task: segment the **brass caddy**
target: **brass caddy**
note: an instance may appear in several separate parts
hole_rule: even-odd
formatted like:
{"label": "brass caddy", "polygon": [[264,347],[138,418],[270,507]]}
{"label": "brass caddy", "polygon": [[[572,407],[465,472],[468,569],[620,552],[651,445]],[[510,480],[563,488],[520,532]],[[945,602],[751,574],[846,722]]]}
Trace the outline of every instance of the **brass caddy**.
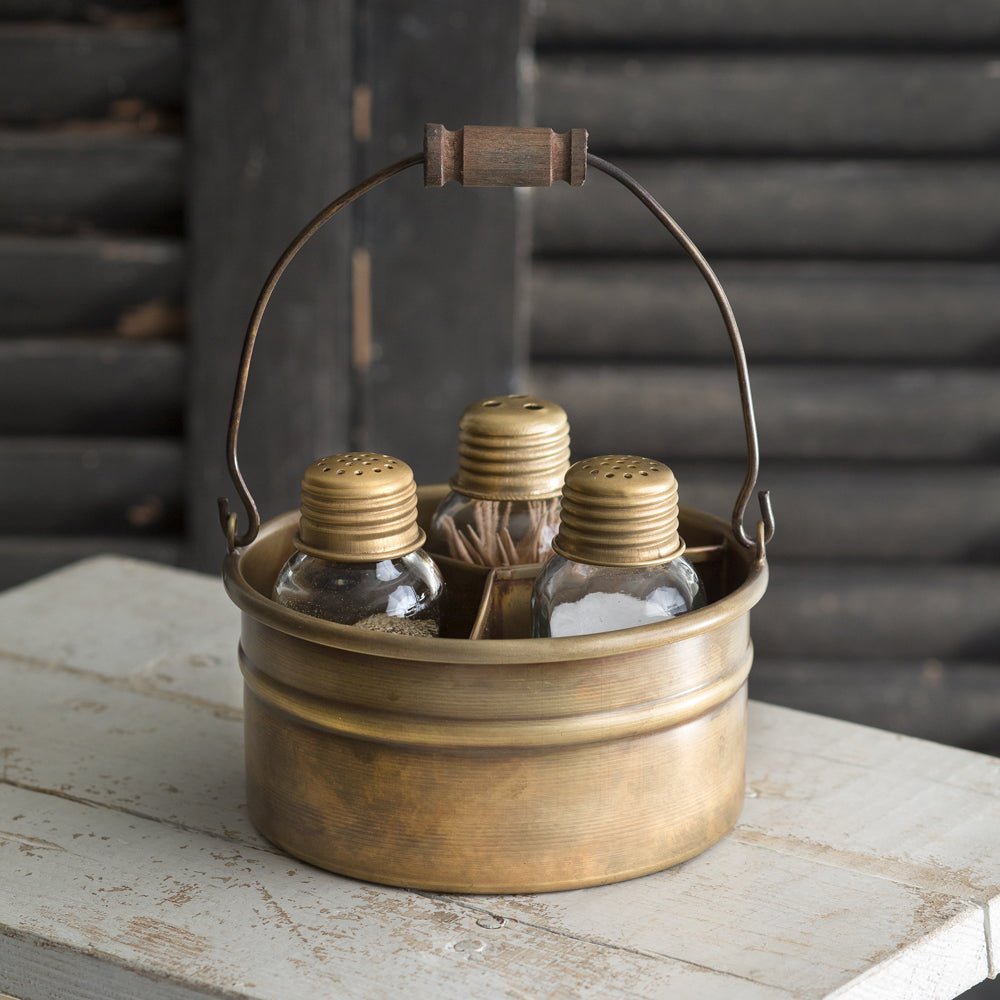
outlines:
{"label": "brass caddy", "polygon": [[[230,422],[228,465],[251,522],[242,536],[226,500],[220,500],[220,516],[230,549],[223,572],[227,592],[243,613],[239,659],[245,680],[246,762],[250,818],[266,838],[306,862],[356,878],[416,888],[473,893],[539,892],[609,883],[656,871],[690,858],[717,842],[738,820],[744,793],[747,679],[752,659],[748,614],[766,590],[766,544],[774,530],[766,493],[760,496],[762,520],[749,538],[741,522],[757,478],[758,448],[746,364],[734,318],[714,273],[675,222],[631,177],[587,151],[581,129],[558,137],[546,129],[469,129],[453,133],[428,125],[424,152],[388,167],[323,209],[286,250],[263,289],[247,332]],[[318,229],[342,208],[399,171],[422,162],[429,185],[455,178],[466,184],[546,184],[559,177],[581,184],[586,163],[612,175],[637,195],[695,261],[716,296],[733,344],[747,436],[748,469],[730,524],[701,511],[681,508],[681,532],[708,588],[709,606],[666,623],[576,638],[527,639],[528,597],[538,566],[491,570],[440,559],[453,600],[444,638],[416,638],[372,632],[315,619],[276,604],[269,597],[277,572],[293,550],[296,510],[263,524],[237,465],[236,443],[253,346],[268,299],[288,262]],[[430,485],[419,492],[423,525],[447,487]]]}

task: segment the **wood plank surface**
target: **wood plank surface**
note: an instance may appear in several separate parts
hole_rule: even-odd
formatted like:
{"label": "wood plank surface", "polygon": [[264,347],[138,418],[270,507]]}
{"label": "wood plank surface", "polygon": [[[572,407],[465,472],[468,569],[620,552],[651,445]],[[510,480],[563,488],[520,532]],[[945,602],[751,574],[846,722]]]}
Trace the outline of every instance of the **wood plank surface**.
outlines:
{"label": "wood plank surface", "polygon": [[[822,997],[953,996],[990,973],[987,912],[1000,897],[992,820],[1000,798],[1000,761],[768,706],[752,705],[747,803],[739,828],[712,851],[669,872],[598,890],[519,897],[440,897],[366,885],[304,867],[263,844],[247,823],[243,804],[239,683],[234,650],[238,615],[214,579],[104,558],[12,592],[0,601],[1,673],[20,708],[17,718],[0,718],[4,754],[0,878],[34,881],[31,895],[0,894],[0,988],[22,994],[27,982],[65,997],[130,996],[148,976],[150,996],[174,998],[225,991],[229,996],[284,997],[291,991],[367,997],[375,975],[381,988],[455,996],[569,994],[598,990],[602,996]],[[250,914],[230,936],[223,913]],[[121,596],[112,609],[105,598],[110,589]]]}
{"label": "wood plank surface", "polygon": [[[221,540],[216,499],[222,495],[237,501],[225,469],[225,434],[244,331],[260,289],[278,256],[302,225],[352,183],[353,155],[350,142],[353,6],[348,0],[306,0],[292,5],[258,0],[226,0],[188,7],[188,88],[197,98],[188,109],[188,137],[199,153],[193,161],[187,205],[191,260],[187,298],[190,317],[185,431],[189,449],[186,522],[192,564],[216,571]],[[249,384],[239,455],[243,471],[266,517],[297,504],[301,472],[311,460],[346,447],[349,404],[350,218],[340,217],[300,255],[284,277],[265,318]]]}
{"label": "wood plank surface", "polygon": [[182,140],[178,135],[94,133],[83,131],[36,132],[0,130],[0,184],[6,195],[0,203],[0,228],[30,232],[114,231],[144,234],[173,233],[180,231],[182,208]]}
{"label": "wood plank surface", "polygon": [[537,5],[537,36],[541,46],[596,45],[676,46],[697,45],[744,47],[764,43],[776,46],[815,44],[918,48],[985,47],[1000,41],[1000,11],[992,0],[966,0],[960,5],[941,4],[938,0],[883,0],[875,4],[862,0],[812,0],[806,5],[797,0],[714,0],[675,0],[671,3],[641,2],[613,6],[599,0],[541,0]]}
{"label": "wood plank surface", "polygon": [[[918,461],[904,465],[869,463],[783,462],[765,458],[760,484],[770,490],[780,527],[768,551],[775,559],[928,562],[936,560],[982,564],[1000,561],[1000,466],[993,464],[936,466]],[[662,456],[678,476],[682,502],[728,519],[745,469],[740,462],[672,461],[665,451]]]}
{"label": "wood plank surface", "polygon": [[[11,878],[42,869],[37,857],[64,888],[16,903],[7,893],[0,902],[0,925],[24,928],[34,941],[56,938],[62,952],[101,960],[89,981],[61,975],[65,999],[105,997],[103,967],[159,981],[160,997],[177,997],[170,986],[201,996],[254,997],[322,996],[369,998],[376,980],[378,992],[447,998],[531,994],[539,982],[556,984],[605,983],[611,997],[656,996],[662,988],[722,997],[777,998],[786,994],[656,955],[635,955],[597,941],[571,940],[515,920],[492,928],[479,911],[460,902],[374,887],[322,874],[272,851],[250,848],[222,832],[214,836],[108,809],[96,809],[19,788],[5,790],[2,812],[6,832],[0,850],[6,875]],[[27,948],[16,935],[0,938],[3,987],[20,992],[30,982],[53,983],[53,961],[43,947]],[[49,833],[41,846],[24,832],[29,814]],[[245,913],[238,933],[227,933],[226,913]],[[104,884],[88,884],[87,872],[103,871]],[[237,831],[247,822],[234,814],[232,824]],[[63,930],[49,929],[57,914]]]}
{"label": "wood plank surface", "polygon": [[[1000,361],[1000,265],[961,262],[748,261],[722,260],[716,268],[735,311],[751,363],[768,360],[937,361]],[[693,265],[686,261],[605,260],[536,261],[532,269],[532,355],[543,360],[615,359],[728,360],[732,354],[714,299]]]}
{"label": "wood plank surface", "polygon": [[116,101],[137,101],[152,107],[176,110],[182,101],[182,34],[178,29],[134,30],[53,23],[49,24],[0,24],[0,121],[7,123],[31,123],[79,118],[104,118],[110,114]]}
{"label": "wood plank surface", "polygon": [[932,658],[944,661],[995,661],[1000,635],[1000,567],[935,563],[903,564],[780,562],[773,564],[767,597],[753,613],[754,644],[761,658],[858,661]]}
{"label": "wood plank surface", "polygon": [[994,107],[1000,99],[1000,66],[994,54],[954,55],[901,54],[829,55],[807,52],[745,55],[739,54],[620,53],[548,54],[539,58],[536,82],[537,119],[560,131],[582,124],[588,129],[594,149],[664,154],[703,153],[847,155],[980,154],[996,151],[1000,144]]}
{"label": "wood plank surface", "polygon": [[[614,158],[642,182],[709,256],[877,258],[959,258],[994,257],[1000,244],[1000,202],[992,196],[1000,183],[1000,162],[950,159],[946,161],[913,160],[655,159]],[[535,250],[542,255],[573,254],[606,256],[616,254],[659,255],[672,253],[673,240],[631,195],[610,179],[591,171],[584,189],[557,187],[534,193]],[[600,156],[602,148],[595,136],[590,150]]]}
{"label": "wood plank surface", "polygon": [[183,404],[184,352],[180,344],[163,341],[133,342],[110,338],[30,338],[0,340],[0,435],[35,434],[48,435],[81,434],[129,437],[175,434],[180,430]]}
{"label": "wood plank surface", "polygon": [[15,525],[26,534],[97,534],[158,535],[179,533],[182,506],[183,444],[179,438],[132,439],[128,438],[59,439],[32,437],[0,439],[0,524]]}
{"label": "wood plank surface", "polygon": [[5,304],[0,314],[0,336],[38,331],[111,330],[142,335],[176,332],[184,282],[185,250],[180,241],[171,239],[126,239],[11,236],[0,236],[0,296]]}
{"label": "wood plank surface", "polygon": [[[1000,373],[987,368],[969,368],[755,365],[751,374],[762,452],[768,459],[966,461],[996,461],[1000,434]],[[745,453],[735,373],[724,367],[685,365],[534,365],[528,380],[529,390],[562,403],[570,418],[574,456],[621,453],[657,456],[671,461],[681,458],[736,458]]]}
{"label": "wood plank surface", "polygon": [[[755,846],[773,852],[772,864],[787,872],[786,856],[816,862],[828,872],[869,872],[895,885],[919,887],[940,907],[949,895],[980,902],[978,917],[988,922],[997,909],[997,875],[988,872],[997,859],[986,845],[997,812],[996,783],[1000,762],[973,754],[950,768],[939,746],[755,703],[751,709],[747,799],[741,823],[720,848]],[[952,936],[924,939],[936,956],[925,970],[907,963],[905,954],[890,957],[871,941],[872,969],[827,994],[829,949],[843,947],[843,936],[814,947],[814,979],[803,969],[800,996],[881,997],[950,997],[973,985],[972,970],[962,962],[964,929],[953,924]],[[552,895],[539,908],[529,896],[506,900],[509,909],[527,919],[541,911],[562,932],[585,937],[599,927],[606,932],[614,895],[605,888]],[[671,933],[663,924],[664,900],[659,886],[640,879],[624,908],[614,907],[614,940],[647,949]],[[716,917],[704,911],[690,930],[702,961],[735,961],[726,936],[712,929]],[[769,887],[745,870],[729,872],[726,915],[739,913],[744,890],[759,907]],[[794,968],[789,942],[798,938],[793,921],[778,920],[760,923],[758,933],[779,945],[784,970]],[[961,871],[939,860],[958,854],[969,863]],[[929,927],[916,917],[909,930],[919,938]],[[870,913],[863,901],[854,916],[859,926]],[[974,842],[983,844],[990,860],[976,860]],[[711,864],[722,850],[717,848],[701,861]],[[816,899],[830,898],[823,880]],[[755,978],[765,978],[766,969],[754,967]],[[682,879],[688,865],[673,873]],[[984,965],[995,972],[984,954]]]}
{"label": "wood plank surface", "polygon": [[[64,861],[64,939],[57,948],[37,946],[46,918],[32,918],[37,933],[5,938],[2,987],[58,978],[68,997],[109,995],[98,989],[113,975],[147,975],[179,987],[189,983],[264,998],[311,991],[370,997],[373,965],[377,963],[379,988],[432,991],[439,996],[530,994],[538,981],[607,983],[610,996],[652,995],[662,986],[726,997],[780,998],[785,992],[743,983],[732,977],[657,955],[639,956],[595,942],[574,942],[521,922],[487,921],[480,911],[457,901],[374,887],[313,871],[277,853],[254,832],[244,817],[239,676],[233,661],[237,614],[214,579],[179,573],[172,577],[145,565],[101,560],[119,582],[127,579],[137,589],[120,604],[123,643],[93,662],[101,641],[96,630],[80,629],[70,649],[59,625],[36,650],[41,656],[12,665],[27,682],[25,713],[46,705],[69,725],[55,739],[66,748],[86,729],[97,754],[72,755],[73,785],[54,797],[48,782],[56,774],[25,715],[17,724],[18,750],[4,753],[4,856],[26,845],[11,819],[24,809],[12,796],[22,796],[52,837],[65,839],[70,850],[40,856]],[[254,917],[241,923],[240,944],[218,935],[218,914],[236,909]],[[91,564],[59,575],[42,584],[64,598]],[[103,959],[90,980],[78,976],[73,984],[64,970],[96,952]],[[73,858],[103,867],[104,883],[87,881]],[[24,653],[15,623],[5,617],[0,632]],[[19,607],[36,602],[37,585],[11,595]],[[184,943],[202,941],[196,966]],[[78,820],[99,816],[97,824],[77,831]],[[108,818],[119,829],[116,836],[105,832]],[[126,772],[126,758],[145,762]],[[45,908],[55,901],[47,894],[38,900]],[[103,585],[91,577],[95,599]],[[174,741],[184,760],[166,749]],[[104,735],[93,743],[95,725]]]}
{"label": "wood plank surface", "polygon": [[1000,671],[995,663],[944,662],[931,658],[909,661],[845,661],[785,660],[757,657],[750,676],[750,697],[768,702],[995,755],[1000,755]]}
{"label": "wood plank surface", "polygon": [[[366,201],[361,209],[359,239],[371,252],[371,329],[360,338],[368,339],[369,366],[359,357],[359,445],[403,456],[424,481],[441,481],[454,473],[457,421],[467,404],[491,394],[511,392],[515,369],[526,361],[526,302],[521,291],[528,255],[523,202],[512,189],[422,189],[421,169],[415,168]],[[364,58],[358,82],[371,92],[370,138],[363,138],[358,148],[366,173],[422,148],[422,122],[437,122],[454,129],[466,124],[521,124],[520,70],[525,17],[522,4],[435,5],[413,0],[365,4]]]}

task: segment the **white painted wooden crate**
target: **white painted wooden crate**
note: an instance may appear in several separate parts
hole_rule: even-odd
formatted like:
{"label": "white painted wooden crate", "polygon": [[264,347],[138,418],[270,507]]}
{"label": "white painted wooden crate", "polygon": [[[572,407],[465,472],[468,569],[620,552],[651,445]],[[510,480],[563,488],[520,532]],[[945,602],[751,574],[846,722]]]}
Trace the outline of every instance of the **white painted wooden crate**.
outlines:
{"label": "white painted wooden crate", "polygon": [[383,888],[320,872],[283,855],[258,836],[245,818],[242,760],[241,681],[235,661],[238,616],[216,579],[115,558],[87,561],[0,597],[0,989],[23,1000],[150,997],[363,998],[396,994],[442,1000],[488,997],[941,998],[956,996],[995,971],[990,927],[1000,927],[1000,760],[758,703],[751,707],[748,801],[737,831],[703,856],[665,873],[613,886],[538,896],[458,897]]}

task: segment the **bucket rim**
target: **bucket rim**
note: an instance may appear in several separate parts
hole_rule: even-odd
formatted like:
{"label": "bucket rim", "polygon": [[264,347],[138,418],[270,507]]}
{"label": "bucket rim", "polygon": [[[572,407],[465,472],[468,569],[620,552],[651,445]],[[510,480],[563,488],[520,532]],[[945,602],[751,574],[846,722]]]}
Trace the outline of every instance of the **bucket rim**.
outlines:
{"label": "bucket rim", "polygon": [[738,543],[729,525],[721,518],[693,507],[680,507],[681,520],[714,531],[723,537],[727,548],[747,565],[747,579],[723,598],[671,620],[585,636],[537,638],[492,638],[482,639],[405,636],[370,631],[319,619],[277,604],[250,584],[243,570],[243,561],[256,549],[296,523],[299,511],[294,510],[265,521],[255,541],[226,555],[221,574],[227,594],[241,612],[263,626],[318,645],[349,652],[417,662],[481,665],[575,661],[638,652],[690,639],[716,630],[749,612],[759,601],[767,588],[768,562]]}

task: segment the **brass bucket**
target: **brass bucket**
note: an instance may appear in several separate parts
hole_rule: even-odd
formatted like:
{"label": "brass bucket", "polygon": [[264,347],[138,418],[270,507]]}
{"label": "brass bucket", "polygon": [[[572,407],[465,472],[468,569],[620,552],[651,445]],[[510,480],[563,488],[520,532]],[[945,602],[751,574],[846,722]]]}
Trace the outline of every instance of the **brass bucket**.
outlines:
{"label": "brass bucket", "polygon": [[[765,495],[755,538],[745,535],[741,520],[757,474],[757,445],[743,349],[720,285],[718,295],[734,347],[747,427],[748,473],[731,524],[701,511],[681,508],[681,532],[707,586],[709,605],[669,622],[583,637],[528,639],[527,600],[538,566],[488,570],[440,558],[454,606],[440,639],[383,634],[322,621],[278,605],[270,599],[273,582],[292,550],[298,512],[289,512],[262,525],[236,461],[236,441],[253,344],[268,298],[288,262],[324,221],[372,187],[426,157],[423,153],[394,165],[341,197],[313,220],[279,260],[256,306],[244,348],[229,433],[229,468],[247,508],[251,526],[238,538],[235,515],[220,499],[220,514],[230,551],[222,570],[227,592],[243,613],[239,657],[245,681],[246,770],[250,818],[264,836],[291,854],[323,868],[370,881],[431,890],[482,893],[538,892],[610,883],[659,870],[694,856],[720,839],[738,820],[744,793],[747,679],[752,659],[748,614],[767,588],[765,544],[774,528]],[[421,516],[425,522],[447,487],[431,486],[420,490]],[[616,168],[590,154],[586,161],[642,191]]]}

